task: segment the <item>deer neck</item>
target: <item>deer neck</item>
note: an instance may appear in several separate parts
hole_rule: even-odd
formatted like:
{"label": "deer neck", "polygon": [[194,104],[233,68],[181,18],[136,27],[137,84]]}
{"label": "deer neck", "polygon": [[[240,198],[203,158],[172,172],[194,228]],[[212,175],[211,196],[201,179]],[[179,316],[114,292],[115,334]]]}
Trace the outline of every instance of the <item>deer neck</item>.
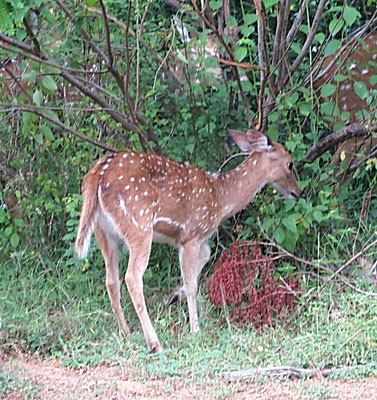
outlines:
{"label": "deer neck", "polygon": [[222,216],[222,220],[230,217],[243,209],[263,186],[267,183],[266,176],[266,169],[262,165],[264,161],[261,153],[254,152],[250,154],[246,160],[236,168],[231,171],[219,174],[217,178],[219,182],[219,195],[221,207],[220,207],[223,211]]}

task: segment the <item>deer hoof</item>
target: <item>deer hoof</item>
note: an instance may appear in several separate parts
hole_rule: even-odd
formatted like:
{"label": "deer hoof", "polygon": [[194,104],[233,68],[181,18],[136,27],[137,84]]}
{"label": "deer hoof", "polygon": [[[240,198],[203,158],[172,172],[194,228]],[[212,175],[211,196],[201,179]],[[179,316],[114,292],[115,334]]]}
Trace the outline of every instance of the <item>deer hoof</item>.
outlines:
{"label": "deer hoof", "polygon": [[185,299],[186,297],[186,295],[183,288],[179,288],[169,295],[164,298],[165,306],[170,306],[175,303],[179,302]]}
{"label": "deer hoof", "polygon": [[155,342],[157,343],[148,344],[148,348],[149,348],[151,353],[156,354],[162,353],[163,349],[160,343],[159,342]]}

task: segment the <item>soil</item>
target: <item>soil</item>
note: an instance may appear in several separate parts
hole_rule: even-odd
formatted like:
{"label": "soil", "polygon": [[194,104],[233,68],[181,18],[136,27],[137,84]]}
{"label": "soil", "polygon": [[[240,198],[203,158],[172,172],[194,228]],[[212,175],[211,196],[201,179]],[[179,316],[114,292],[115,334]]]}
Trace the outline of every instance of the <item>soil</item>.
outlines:
{"label": "soil", "polygon": [[208,399],[265,400],[340,399],[345,400],[354,399],[377,400],[377,378],[368,378],[361,380],[334,380],[321,378],[302,380],[278,380],[272,379],[265,383],[253,383],[249,381],[228,382],[220,379],[208,385],[193,384],[190,379],[184,380],[153,379],[145,382],[136,381],[130,377],[135,376],[135,372],[125,367],[105,365],[87,368],[83,370],[75,370],[62,366],[58,360],[46,362],[24,357],[0,362],[0,378],[3,370],[3,376],[12,376],[21,377],[29,385],[17,384],[12,392],[5,394],[0,389],[0,399],[7,400],[35,399],[46,400],[76,400],[99,399],[103,400],[128,399],[154,399],[158,400],[173,399]]}

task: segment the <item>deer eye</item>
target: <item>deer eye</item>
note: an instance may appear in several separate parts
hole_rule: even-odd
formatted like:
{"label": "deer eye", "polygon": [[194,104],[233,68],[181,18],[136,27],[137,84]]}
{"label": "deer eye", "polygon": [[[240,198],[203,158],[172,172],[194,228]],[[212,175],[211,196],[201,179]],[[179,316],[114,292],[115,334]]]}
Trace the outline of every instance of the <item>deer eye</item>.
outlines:
{"label": "deer eye", "polygon": [[291,162],[288,162],[287,166],[289,171],[292,172],[293,168],[293,162],[289,161]]}

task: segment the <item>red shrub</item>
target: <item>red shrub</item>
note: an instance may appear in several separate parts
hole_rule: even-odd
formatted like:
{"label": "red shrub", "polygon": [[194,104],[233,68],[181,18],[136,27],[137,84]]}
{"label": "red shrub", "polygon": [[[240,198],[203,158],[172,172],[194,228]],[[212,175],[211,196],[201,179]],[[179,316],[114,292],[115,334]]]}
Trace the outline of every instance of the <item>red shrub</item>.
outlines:
{"label": "red shrub", "polygon": [[243,242],[235,242],[228,250],[224,251],[217,263],[213,274],[209,280],[207,287],[209,299],[213,304],[218,306],[227,305],[230,311],[230,318],[232,323],[243,326],[251,323],[258,329],[270,324],[275,316],[281,318],[286,317],[287,311],[295,309],[295,295],[302,292],[299,280],[287,277],[284,284],[278,279],[274,279],[274,269],[273,262],[268,258],[262,258],[259,246],[254,245],[250,256],[251,245]]}

